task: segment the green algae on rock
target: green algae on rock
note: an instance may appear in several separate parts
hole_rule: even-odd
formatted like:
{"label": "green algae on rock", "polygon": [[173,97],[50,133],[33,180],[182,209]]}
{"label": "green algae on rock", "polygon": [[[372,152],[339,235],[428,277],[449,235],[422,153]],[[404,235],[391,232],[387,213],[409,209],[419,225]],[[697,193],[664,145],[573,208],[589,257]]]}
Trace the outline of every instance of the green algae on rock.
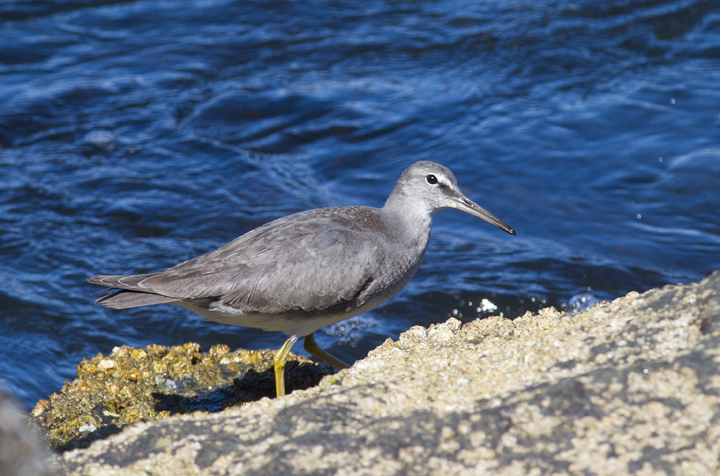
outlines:
{"label": "green algae on rock", "polygon": [[[118,432],[122,426],[140,421],[158,420],[173,414],[193,413],[197,411],[214,412],[235,405],[274,395],[273,351],[267,350],[260,351],[238,350],[232,353],[226,345],[215,345],[207,352],[201,352],[199,344],[188,343],[171,347],[151,345],[144,349],[123,346],[114,348],[109,356],[98,355],[84,360],[77,366],[78,378],[64,385],[59,392],[38,403],[29,415],[30,421],[42,429],[47,443],[60,451],[87,446],[93,441]],[[324,376],[332,372],[329,368],[316,365],[304,358],[291,355],[286,370],[290,389],[303,389],[315,385]]]}

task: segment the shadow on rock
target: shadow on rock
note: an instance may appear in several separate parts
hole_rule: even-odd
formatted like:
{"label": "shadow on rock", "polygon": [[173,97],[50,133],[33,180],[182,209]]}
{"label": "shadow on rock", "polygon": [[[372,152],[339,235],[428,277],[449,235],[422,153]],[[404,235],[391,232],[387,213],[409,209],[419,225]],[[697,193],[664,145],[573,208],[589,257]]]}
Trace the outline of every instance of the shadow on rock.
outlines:
{"label": "shadow on rock", "polygon": [[[221,387],[211,391],[191,396],[185,396],[177,394],[153,393],[152,395],[155,400],[155,412],[169,412],[170,415],[191,413],[199,411],[208,412],[217,412],[236,405],[256,401],[265,397],[275,398],[275,371],[271,368],[261,372],[251,369],[246,372],[244,376],[234,379],[232,385]],[[317,385],[322,378],[335,372],[332,368],[326,365],[318,365],[293,361],[287,363],[285,370],[287,393],[297,390],[303,390]]]}

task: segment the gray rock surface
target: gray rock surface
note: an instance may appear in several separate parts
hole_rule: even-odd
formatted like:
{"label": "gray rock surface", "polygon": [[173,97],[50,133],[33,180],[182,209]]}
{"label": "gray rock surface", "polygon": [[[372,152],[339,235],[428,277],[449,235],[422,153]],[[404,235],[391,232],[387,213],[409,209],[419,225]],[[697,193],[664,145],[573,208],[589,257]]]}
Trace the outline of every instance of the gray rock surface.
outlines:
{"label": "gray rock surface", "polygon": [[588,312],[571,315],[548,309],[512,321],[496,317],[463,325],[454,319],[427,329],[415,327],[402,334],[398,342],[388,341],[350,369],[325,378],[318,387],[273,400],[267,399],[216,414],[196,414],[135,425],[86,449],[63,454],[70,475],[223,475],[316,474],[371,475],[375,474],[498,475],[720,475],[720,271],[698,284],[671,286],[599,304]]}
{"label": "gray rock surface", "polygon": [[46,448],[39,435],[33,433],[25,421],[21,417],[18,409],[15,404],[5,393],[0,390],[0,476],[59,476],[63,473],[56,456],[52,455],[50,451]]}

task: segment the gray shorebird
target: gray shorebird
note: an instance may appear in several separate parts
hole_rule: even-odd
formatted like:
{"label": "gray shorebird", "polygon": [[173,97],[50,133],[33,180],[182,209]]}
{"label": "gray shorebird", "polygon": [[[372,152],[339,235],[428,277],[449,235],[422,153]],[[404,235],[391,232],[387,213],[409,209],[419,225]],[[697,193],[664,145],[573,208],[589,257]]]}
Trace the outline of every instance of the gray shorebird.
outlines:
{"label": "gray shorebird", "polygon": [[283,217],[254,229],[218,249],[159,272],[135,275],[95,275],[88,282],[120,291],[102,297],[95,301],[108,308],[123,309],[160,304],[170,304],[184,307],[211,321],[286,333],[287,339],[274,358],[277,396],[285,395],[284,372],[286,357],[297,340],[304,336],[304,348],[312,355],[338,369],[349,368],[347,364],[321,349],[313,338],[315,330],[371,310],[393,297],[407,284],[419,268],[430,238],[432,215],[439,210],[453,208],[469,213],[513,235],[515,231],[505,223],[469,199],[460,191],[454,174],[444,166],[424,160],[412,165],[405,170],[382,208],[359,206],[314,209]]}

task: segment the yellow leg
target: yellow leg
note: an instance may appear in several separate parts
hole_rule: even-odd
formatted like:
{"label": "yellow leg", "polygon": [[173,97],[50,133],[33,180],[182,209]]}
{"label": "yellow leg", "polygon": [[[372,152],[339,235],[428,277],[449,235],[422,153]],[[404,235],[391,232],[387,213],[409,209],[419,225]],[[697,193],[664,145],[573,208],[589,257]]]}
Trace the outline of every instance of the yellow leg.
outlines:
{"label": "yellow leg", "polygon": [[297,341],[298,337],[296,336],[290,336],[285,342],[275,355],[274,360],[274,366],[276,385],[276,393],[277,397],[284,396],[285,394],[285,385],[284,372],[287,356],[295,342]]}
{"label": "yellow leg", "polygon": [[340,370],[349,368],[350,366],[339,359],[328,353],[319,347],[314,338],[314,334],[312,333],[304,337],[304,349],[313,356],[323,361]]}

